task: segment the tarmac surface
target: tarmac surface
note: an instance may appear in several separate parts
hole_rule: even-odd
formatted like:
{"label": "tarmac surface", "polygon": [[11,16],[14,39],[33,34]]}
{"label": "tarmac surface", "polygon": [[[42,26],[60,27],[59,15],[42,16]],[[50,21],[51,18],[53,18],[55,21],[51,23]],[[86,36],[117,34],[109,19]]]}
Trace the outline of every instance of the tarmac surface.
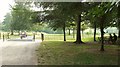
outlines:
{"label": "tarmac surface", "polygon": [[15,41],[4,41],[4,43],[1,39],[0,41],[0,65],[37,65],[37,61],[36,50],[37,48],[40,44],[41,40],[29,41],[25,41],[27,40],[23,41],[17,41],[19,40]]}

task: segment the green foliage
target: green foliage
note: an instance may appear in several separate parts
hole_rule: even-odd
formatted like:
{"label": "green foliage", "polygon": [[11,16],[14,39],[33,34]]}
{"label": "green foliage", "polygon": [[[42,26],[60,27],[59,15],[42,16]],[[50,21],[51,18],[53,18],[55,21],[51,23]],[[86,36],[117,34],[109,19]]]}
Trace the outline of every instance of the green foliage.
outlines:
{"label": "green foliage", "polygon": [[[88,17],[93,28],[95,23],[97,24],[95,25],[99,28],[102,23],[104,28],[105,28],[109,26],[113,25],[114,20],[117,14],[115,14],[117,13],[113,11],[117,11],[115,9],[115,5],[111,3],[107,2],[108,3],[102,2],[104,3],[99,3],[91,9],[87,15],[86,14],[87,19]],[[104,25],[101,21],[101,17],[104,17]]]}
{"label": "green foliage", "polygon": [[34,23],[32,27],[31,26],[31,30],[35,31],[39,31],[43,29],[44,27],[44,25],[39,23]]}
{"label": "green foliage", "polygon": [[89,27],[89,23],[87,21],[83,21],[81,24],[81,30],[84,31],[84,30],[89,28],[88,25]]}
{"label": "green foliage", "polygon": [[31,19],[32,13],[32,12],[29,7],[27,7],[24,3],[20,2],[19,3],[15,3],[17,4],[13,7],[11,8],[13,9],[11,13],[12,15],[12,23],[11,24],[12,30],[25,30],[30,29],[30,28],[32,24],[31,25],[32,21],[32,17]]}
{"label": "green foliage", "polygon": [[47,33],[50,34],[59,34],[63,33],[61,29],[54,30],[47,25],[49,24],[41,23],[43,24],[37,23],[35,24],[33,24],[33,26],[31,28],[32,31],[41,32]]}
{"label": "green foliage", "polygon": [[0,31],[3,30],[3,26],[4,27],[2,23],[0,23]]}
{"label": "green foliage", "polygon": [[[88,11],[86,10],[90,9],[91,5],[88,3],[84,3],[78,2],[80,3],[70,2],[66,4],[65,2],[53,2],[51,3],[45,2],[41,3],[36,3],[38,7],[39,5],[44,9],[43,13],[45,13],[45,16],[43,20],[47,20],[45,21],[49,22],[50,27],[55,28],[55,29],[63,27],[63,24],[66,23],[66,26],[69,27],[70,27],[72,22],[75,21],[73,22],[77,22],[78,18],[76,17],[79,15],[83,12]],[[87,9],[84,9],[85,8]]]}
{"label": "green foliage", "polygon": [[[48,15],[47,19],[48,17],[50,22],[51,23],[49,23],[51,27],[55,28],[53,29],[62,28],[62,26],[64,31],[65,29],[65,25],[69,26],[69,28],[71,24],[69,23],[72,22],[77,22],[77,26],[76,24],[77,28],[77,37],[76,41],[79,42],[80,42],[81,38],[80,35],[81,25],[80,27],[81,19],[81,15],[85,12],[87,12],[90,8],[90,7],[94,5],[90,5],[90,3],[75,2],[68,2],[66,5],[66,2],[53,2],[55,3],[51,2],[53,3],[43,2],[41,4],[40,2],[41,8],[42,6],[45,11],[46,9],[46,15],[44,16]],[[84,9],[85,8],[87,9]],[[48,11],[49,10],[51,11]]]}
{"label": "green foliage", "polygon": [[11,30],[11,26],[10,26],[12,22],[12,17],[10,13],[7,13],[5,16],[5,18],[2,24],[4,25],[3,29],[4,31],[8,31]]}

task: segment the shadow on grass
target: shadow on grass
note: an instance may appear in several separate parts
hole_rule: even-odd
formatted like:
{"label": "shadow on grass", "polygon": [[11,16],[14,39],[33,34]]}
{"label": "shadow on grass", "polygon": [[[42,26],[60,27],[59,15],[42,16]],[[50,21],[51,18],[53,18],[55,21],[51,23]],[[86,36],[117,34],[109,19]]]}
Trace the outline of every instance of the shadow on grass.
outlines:
{"label": "shadow on grass", "polygon": [[38,63],[41,65],[117,65],[118,63],[118,47],[115,45],[105,45],[105,50],[104,52],[100,52],[99,50],[100,48],[100,44],[96,43],[92,43],[94,42],[90,43],[88,42],[84,44],[78,44],[78,45],[72,42],[55,41],[54,41],[45,41],[41,43],[40,47],[39,47],[37,52],[38,58]]}

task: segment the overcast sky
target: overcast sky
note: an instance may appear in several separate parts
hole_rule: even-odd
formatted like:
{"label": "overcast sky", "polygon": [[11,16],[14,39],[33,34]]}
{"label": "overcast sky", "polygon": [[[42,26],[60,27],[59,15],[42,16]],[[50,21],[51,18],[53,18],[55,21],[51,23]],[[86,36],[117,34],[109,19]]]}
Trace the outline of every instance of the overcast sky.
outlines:
{"label": "overcast sky", "polygon": [[[13,7],[14,3],[14,0],[1,0],[0,3],[0,21],[1,23],[4,19],[4,15],[5,17],[6,13],[10,12],[10,6],[11,4]],[[10,4],[10,5],[9,5],[9,4]]]}

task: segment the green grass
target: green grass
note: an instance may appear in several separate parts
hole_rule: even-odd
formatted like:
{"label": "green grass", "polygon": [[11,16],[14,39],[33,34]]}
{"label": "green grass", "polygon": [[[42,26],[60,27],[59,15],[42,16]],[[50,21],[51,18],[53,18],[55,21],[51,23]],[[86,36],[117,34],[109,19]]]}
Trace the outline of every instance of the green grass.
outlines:
{"label": "green grass", "polygon": [[[63,41],[65,39],[63,37],[65,36],[62,34],[45,34],[44,37],[45,40],[48,41],[56,40]],[[66,39],[69,40],[74,40],[76,39],[71,36],[73,35],[66,35]]]}
{"label": "green grass", "polygon": [[16,35],[10,35],[10,37],[9,35],[10,39],[20,38],[20,36]]}
{"label": "green grass", "polygon": [[40,65],[117,65],[118,63],[118,47],[114,45],[105,45],[105,51],[103,52],[99,51],[100,47],[100,44],[94,43],[78,44],[76,44],[71,42],[55,41],[45,41],[43,42],[42,42],[37,51],[38,59],[39,66]]}
{"label": "green grass", "polygon": [[[9,38],[11,39],[15,38],[19,38],[21,37],[17,34],[19,33],[14,33],[14,35],[10,35],[10,32],[9,34]],[[1,40],[3,37],[3,33],[4,33],[4,38],[7,39],[8,39],[8,32],[4,32],[0,32],[1,34]]]}
{"label": "green grass", "polygon": [[[44,34],[44,40],[47,41],[63,41],[64,39],[64,35],[62,34]],[[93,41],[93,35],[83,35],[82,38],[82,40],[87,41],[91,41],[89,40]],[[70,35],[66,34],[66,40],[69,41],[75,41],[76,37],[76,34],[73,38],[73,34]],[[12,39],[16,38],[20,38],[20,37],[17,32],[15,33],[14,31],[14,35],[10,35],[11,40]],[[41,39],[41,33],[39,32],[37,33],[36,34],[36,39]],[[28,37],[29,36],[33,36],[33,32],[27,32]],[[6,39],[7,37],[7,32],[0,32],[3,34],[4,33]],[[2,39],[2,34],[1,37]],[[87,40],[86,38],[87,36]]]}
{"label": "green grass", "polygon": [[[19,38],[21,37],[17,34],[19,33],[14,32],[14,35],[10,35],[10,32],[9,34],[9,38],[12,39]],[[4,33],[4,38],[7,39],[8,37],[8,32],[6,32],[1,32],[1,40],[3,37],[3,33]],[[33,38],[33,33],[31,32],[27,32],[27,36],[32,36]],[[39,33],[37,34],[36,35],[36,39],[40,39],[40,35],[38,35],[41,33]]]}
{"label": "green grass", "polygon": [[[64,39],[64,35],[62,34],[44,34],[44,40],[47,41],[63,41]],[[82,35],[82,40],[85,41],[93,41],[93,35],[84,35],[83,37]],[[70,35],[66,34],[66,40],[69,41],[75,41],[76,37],[76,34],[73,38],[73,35]],[[40,38],[41,38],[41,37],[40,36]],[[86,39],[86,37],[87,37],[87,38]]]}

